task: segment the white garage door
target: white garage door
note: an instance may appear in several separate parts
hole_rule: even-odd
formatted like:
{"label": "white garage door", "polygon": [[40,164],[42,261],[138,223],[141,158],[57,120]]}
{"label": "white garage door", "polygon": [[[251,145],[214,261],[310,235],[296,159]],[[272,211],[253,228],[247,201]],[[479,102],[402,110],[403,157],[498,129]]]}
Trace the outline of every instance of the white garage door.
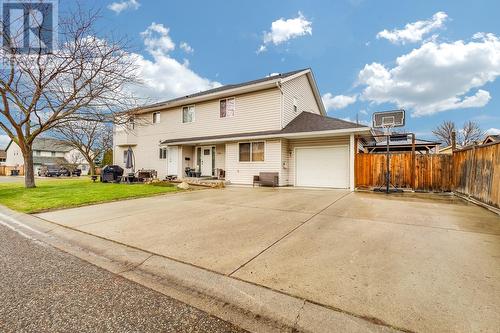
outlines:
{"label": "white garage door", "polygon": [[349,151],[348,146],[337,146],[335,147],[322,147],[300,148],[296,148],[296,186],[322,187],[341,188],[349,188]]}

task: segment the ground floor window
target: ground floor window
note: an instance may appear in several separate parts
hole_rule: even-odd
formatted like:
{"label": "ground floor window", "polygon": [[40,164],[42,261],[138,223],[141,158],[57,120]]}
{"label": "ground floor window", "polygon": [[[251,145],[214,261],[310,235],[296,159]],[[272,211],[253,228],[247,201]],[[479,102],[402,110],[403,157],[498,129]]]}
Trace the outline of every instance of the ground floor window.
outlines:
{"label": "ground floor window", "polygon": [[264,142],[249,142],[245,143],[239,143],[239,162],[259,162],[264,161],[265,150],[264,146],[265,146]]}
{"label": "ground floor window", "polygon": [[160,148],[159,151],[159,158],[162,159],[166,159],[167,157],[167,148]]}

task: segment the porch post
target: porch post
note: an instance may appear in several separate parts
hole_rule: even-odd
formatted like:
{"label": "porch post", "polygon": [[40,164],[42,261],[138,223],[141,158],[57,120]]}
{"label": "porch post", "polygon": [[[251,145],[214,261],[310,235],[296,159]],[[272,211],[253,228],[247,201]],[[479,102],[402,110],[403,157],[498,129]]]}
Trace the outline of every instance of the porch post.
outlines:
{"label": "porch post", "polygon": [[355,174],[354,170],[355,168],[355,151],[356,147],[355,146],[355,142],[354,133],[350,134],[349,155],[349,187],[351,191],[354,191],[355,184],[354,180]]}

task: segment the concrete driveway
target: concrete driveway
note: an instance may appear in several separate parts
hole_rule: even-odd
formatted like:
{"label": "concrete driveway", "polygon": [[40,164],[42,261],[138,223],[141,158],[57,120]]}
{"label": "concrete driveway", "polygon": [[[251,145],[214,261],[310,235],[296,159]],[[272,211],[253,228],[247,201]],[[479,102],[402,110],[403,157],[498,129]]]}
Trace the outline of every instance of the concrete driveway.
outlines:
{"label": "concrete driveway", "polygon": [[228,188],[223,190],[207,190],[118,202],[40,214],[39,217],[102,237],[307,299],[320,304],[364,317],[372,317],[389,325],[411,331],[430,332],[499,332],[500,312],[500,216],[449,195],[390,195],[329,190]]}

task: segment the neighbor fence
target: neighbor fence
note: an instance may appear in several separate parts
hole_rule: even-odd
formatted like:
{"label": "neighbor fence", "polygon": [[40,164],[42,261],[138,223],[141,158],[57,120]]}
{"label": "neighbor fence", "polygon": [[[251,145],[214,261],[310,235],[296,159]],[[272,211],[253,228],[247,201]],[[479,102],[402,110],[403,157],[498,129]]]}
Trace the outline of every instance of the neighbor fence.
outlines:
{"label": "neighbor fence", "polygon": [[493,206],[500,208],[500,143],[481,145],[456,151],[453,154],[453,175],[454,191]]}
{"label": "neighbor fence", "polygon": [[11,174],[11,170],[17,169],[18,171],[19,169],[19,175],[24,175],[24,169],[22,166],[15,168],[17,167],[5,166],[0,166],[0,176],[10,176]]}
{"label": "neighbor fence", "polygon": [[[391,153],[390,158],[391,183],[400,188],[412,189],[416,191],[424,191],[443,192],[454,191],[496,207],[500,207],[500,143],[489,144],[477,146],[455,151],[451,154],[429,154]],[[386,164],[387,158],[385,154],[376,154],[360,153],[355,155],[355,184],[357,188],[367,188],[380,187],[385,184]]]}

